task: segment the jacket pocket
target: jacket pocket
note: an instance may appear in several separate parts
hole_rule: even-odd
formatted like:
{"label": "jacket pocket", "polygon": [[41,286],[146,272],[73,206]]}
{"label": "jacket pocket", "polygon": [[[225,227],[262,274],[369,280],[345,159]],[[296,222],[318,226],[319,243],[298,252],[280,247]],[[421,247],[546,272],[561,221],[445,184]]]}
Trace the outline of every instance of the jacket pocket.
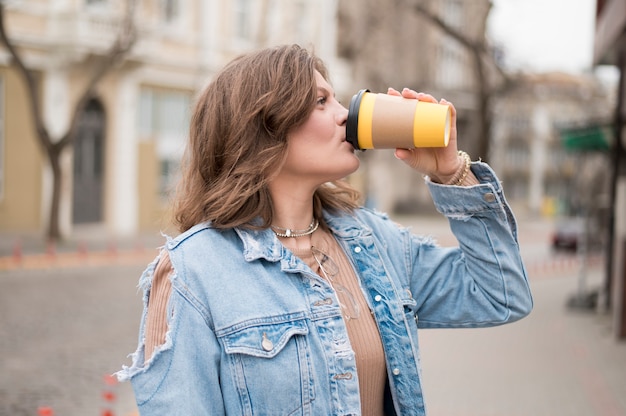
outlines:
{"label": "jacket pocket", "polygon": [[231,369],[230,373],[244,410],[244,414],[287,415],[301,414],[314,398],[314,384],[310,350],[307,337],[309,330],[305,319],[278,323],[269,322],[243,328],[226,334],[221,337],[225,352]]}

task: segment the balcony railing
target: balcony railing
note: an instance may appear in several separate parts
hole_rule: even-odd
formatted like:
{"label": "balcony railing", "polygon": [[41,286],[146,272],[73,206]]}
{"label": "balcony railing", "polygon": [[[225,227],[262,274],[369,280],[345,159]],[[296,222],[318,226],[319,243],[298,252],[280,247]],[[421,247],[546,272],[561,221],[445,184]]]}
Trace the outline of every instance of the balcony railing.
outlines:
{"label": "balcony railing", "polygon": [[122,23],[124,18],[123,13],[116,13],[104,10],[94,13],[84,11],[67,12],[50,14],[48,21],[48,26],[50,37],[49,41],[52,41],[61,47],[78,50],[89,50],[96,53],[106,51],[115,40],[122,29]]}

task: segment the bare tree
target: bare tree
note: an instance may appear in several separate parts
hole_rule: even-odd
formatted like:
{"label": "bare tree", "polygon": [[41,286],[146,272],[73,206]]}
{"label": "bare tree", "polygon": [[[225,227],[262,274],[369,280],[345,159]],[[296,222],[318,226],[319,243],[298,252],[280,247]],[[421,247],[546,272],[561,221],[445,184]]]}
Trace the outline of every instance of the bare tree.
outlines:
{"label": "bare tree", "polygon": [[121,27],[116,39],[106,54],[98,59],[84,88],[74,106],[69,126],[61,136],[52,138],[45,124],[42,112],[38,84],[33,75],[32,70],[27,67],[15,45],[7,34],[5,26],[5,3],[0,0],[0,38],[12,58],[12,64],[15,65],[26,86],[30,109],[35,126],[36,136],[41,147],[45,151],[53,176],[53,185],[46,237],[52,240],[57,240],[61,237],[59,216],[60,210],[61,185],[63,181],[60,159],[64,149],[73,143],[78,129],[79,119],[89,100],[93,98],[97,85],[128,53],[134,44],[137,37],[134,19],[136,0],[127,0],[124,18]]}
{"label": "bare tree", "polygon": [[[490,109],[492,98],[497,90],[502,91],[510,87],[512,80],[508,75],[498,64],[490,52],[486,38],[486,23],[491,7],[491,2],[481,17],[481,30],[474,40],[470,35],[461,32],[447,24],[441,17],[432,13],[421,0],[412,0],[411,5],[414,10],[464,47],[471,55],[474,66],[474,71],[477,100],[478,128],[478,144],[477,148],[478,154],[484,161],[488,158],[490,149],[490,139],[492,120]],[[498,86],[489,82],[489,68],[495,69],[500,76],[502,81]]]}

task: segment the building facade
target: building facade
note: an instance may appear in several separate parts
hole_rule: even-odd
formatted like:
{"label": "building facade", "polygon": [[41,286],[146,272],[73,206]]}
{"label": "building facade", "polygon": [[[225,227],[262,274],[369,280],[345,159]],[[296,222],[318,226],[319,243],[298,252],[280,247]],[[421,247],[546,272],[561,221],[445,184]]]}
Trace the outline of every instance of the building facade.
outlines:
{"label": "building facade", "polygon": [[[601,204],[606,204],[608,180],[606,166],[608,158],[608,141],[605,149],[569,149],[564,142],[564,131],[589,127],[610,130],[614,94],[593,75],[575,75],[559,73],[517,75],[514,86],[495,101],[490,162],[506,186],[507,198],[515,204],[518,212],[533,215],[581,215],[592,208],[599,209]],[[586,186],[594,182],[602,186]]]}
{"label": "building facade", "polygon": [[[167,207],[187,134],[190,111],[196,93],[228,61],[242,53],[265,46],[294,42],[313,49],[327,63],[338,98],[347,106],[353,94],[364,87],[376,92],[407,87],[453,101],[458,112],[459,147],[469,151],[475,159],[483,156],[472,151],[477,141],[478,85],[471,52],[414,7],[418,5],[470,40],[481,41],[490,1],[436,0],[231,0],[166,0],[157,2],[136,0],[134,20],[138,35],[136,43],[122,63],[113,68],[96,88],[96,93],[81,116],[77,141],[62,154],[64,175],[60,219],[65,237],[86,226],[116,237],[171,226]],[[535,213],[561,204],[575,162],[559,145],[557,124],[600,117],[606,108],[593,80],[559,75],[529,76],[493,106],[492,154],[486,156],[504,177],[509,199]],[[75,104],[93,67],[106,55],[124,21],[129,0],[16,0],[6,3],[7,32],[36,77],[40,90],[39,104],[51,135],[58,138],[66,131]],[[5,49],[0,46],[0,232],[43,231],[47,226],[52,173],[37,140],[24,84]],[[362,168],[349,179],[366,195],[368,205],[387,212],[425,212],[433,208],[421,177],[393,158],[393,151],[377,150],[362,153]]]}
{"label": "building facade", "polygon": [[606,306],[612,310],[614,319],[614,333],[617,339],[626,339],[626,137],[626,0],[596,0],[596,28],[594,42],[594,65],[613,65],[618,69],[620,78],[614,114],[614,121],[615,141],[611,148],[611,159],[608,166],[611,171],[610,190],[610,205],[609,218],[610,234],[606,268],[605,290]]}
{"label": "building facade", "polygon": [[[299,43],[311,48],[327,62],[338,84],[342,84],[345,65],[336,55],[336,0],[237,0],[226,2],[215,0],[174,0],[154,2],[137,0],[133,16],[138,38],[130,53],[103,78],[80,118],[78,133],[73,145],[64,151],[62,158],[63,177],[60,219],[62,234],[67,237],[83,226],[115,237],[132,235],[143,229],[167,229],[170,223],[167,211],[169,192],[175,182],[177,167],[184,148],[190,113],[195,94],[227,61],[244,52],[264,46],[282,43]],[[5,4],[7,33],[28,67],[35,74],[39,91],[38,103],[50,135],[56,139],[66,133],[73,110],[91,72],[113,44],[127,15],[129,2],[124,0],[16,0]],[[0,232],[44,231],[47,225],[52,177],[44,154],[38,143],[24,83],[4,47],[0,47]]]}

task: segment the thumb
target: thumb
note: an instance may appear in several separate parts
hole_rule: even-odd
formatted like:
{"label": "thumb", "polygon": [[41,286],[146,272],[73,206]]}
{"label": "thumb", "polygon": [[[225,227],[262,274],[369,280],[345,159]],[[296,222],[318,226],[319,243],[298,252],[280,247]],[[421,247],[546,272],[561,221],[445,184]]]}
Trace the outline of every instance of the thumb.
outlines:
{"label": "thumb", "polygon": [[417,165],[417,157],[414,151],[413,151],[406,149],[401,148],[397,148],[394,153],[395,157],[408,165],[414,169]]}
{"label": "thumb", "polygon": [[398,148],[396,148],[394,154],[397,159],[404,160],[410,156],[410,152],[406,149]]}

